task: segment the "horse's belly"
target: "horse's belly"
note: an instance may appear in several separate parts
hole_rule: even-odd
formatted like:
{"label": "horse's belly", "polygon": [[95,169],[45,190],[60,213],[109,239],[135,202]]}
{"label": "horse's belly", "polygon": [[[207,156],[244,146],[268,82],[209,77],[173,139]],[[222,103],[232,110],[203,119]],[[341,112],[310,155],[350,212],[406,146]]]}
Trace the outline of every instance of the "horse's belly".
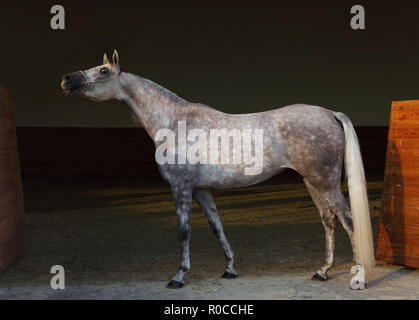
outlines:
{"label": "horse's belly", "polygon": [[238,165],[236,166],[231,165],[227,166],[201,165],[196,176],[194,185],[198,188],[221,189],[243,187],[259,183],[270,178],[286,168],[265,168],[258,174],[246,174],[243,167]]}

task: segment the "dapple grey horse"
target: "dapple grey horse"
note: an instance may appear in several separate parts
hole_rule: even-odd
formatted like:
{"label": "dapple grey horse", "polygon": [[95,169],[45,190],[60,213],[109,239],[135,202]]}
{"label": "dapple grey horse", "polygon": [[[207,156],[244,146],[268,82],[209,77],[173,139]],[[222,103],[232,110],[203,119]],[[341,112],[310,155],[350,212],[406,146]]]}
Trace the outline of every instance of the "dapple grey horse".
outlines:
{"label": "dapple grey horse", "polygon": [[[181,247],[181,260],[179,269],[168,284],[168,288],[181,288],[184,284],[183,275],[190,269],[189,250],[189,243],[191,231],[191,209],[194,198],[205,214],[211,228],[222,246],[228,266],[222,277],[234,278],[239,274],[234,268],[234,255],[223,229],[210,189],[230,188],[248,186],[261,182],[279,173],[288,167],[301,174],[314,202],[320,213],[326,236],[326,255],[324,264],[312,277],[319,280],[328,280],[327,273],[334,263],[335,232],[336,219],[340,220],[348,234],[352,245],[355,261],[358,267],[362,268],[363,274],[369,275],[374,265],[374,251],[364,169],[357,137],[350,120],[345,114],[316,106],[297,104],[264,112],[248,114],[227,114],[205,105],[189,102],[151,81],[133,74],[121,71],[118,54],[115,49],[111,62],[104,54],[103,64],[93,68],[64,75],[60,86],[66,92],[76,92],[85,97],[95,101],[115,99],[128,106],[158,148],[164,142],[157,137],[160,130],[170,130],[177,134],[179,130],[179,123],[183,121],[187,130],[198,129],[205,131],[212,129],[228,130],[263,129],[263,152],[258,156],[263,156],[263,166],[258,174],[245,174],[245,162],[211,163],[158,163],[162,177],[170,184],[176,210],[179,230],[178,234]],[[341,191],[341,176],[343,161],[345,162],[351,209],[349,207]],[[187,147],[191,145],[192,141],[186,141]],[[251,142],[255,143],[255,138],[251,137]]]}

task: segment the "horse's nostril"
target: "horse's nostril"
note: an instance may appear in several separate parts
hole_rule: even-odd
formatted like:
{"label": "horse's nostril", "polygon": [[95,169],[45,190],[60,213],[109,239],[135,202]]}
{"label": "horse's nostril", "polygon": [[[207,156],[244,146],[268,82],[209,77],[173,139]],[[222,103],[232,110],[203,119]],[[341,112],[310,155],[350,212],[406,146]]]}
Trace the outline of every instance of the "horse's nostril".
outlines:
{"label": "horse's nostril", "polygon": [[67,74],[65,75],[64,76],[64,80],[65,82],[69,82],[71,79],[71,75]]}

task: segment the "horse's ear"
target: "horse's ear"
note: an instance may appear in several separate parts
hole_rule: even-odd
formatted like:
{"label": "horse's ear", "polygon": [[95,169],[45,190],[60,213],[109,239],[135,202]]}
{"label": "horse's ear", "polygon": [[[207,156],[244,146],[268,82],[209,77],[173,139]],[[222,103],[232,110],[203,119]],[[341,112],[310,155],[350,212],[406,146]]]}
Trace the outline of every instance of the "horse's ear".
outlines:
{"label": "horse's ear", "polygon": [[103,64],[109,64],[110,62],[107,57],[106,53],[104,53],[103,60]]}
{"label": "horse's ear", "polygon": [[119,55],[117,51],[118,50],[114,50],[113,57],[112,56],[113,62],[113,64],[118,65],[119,65]]}

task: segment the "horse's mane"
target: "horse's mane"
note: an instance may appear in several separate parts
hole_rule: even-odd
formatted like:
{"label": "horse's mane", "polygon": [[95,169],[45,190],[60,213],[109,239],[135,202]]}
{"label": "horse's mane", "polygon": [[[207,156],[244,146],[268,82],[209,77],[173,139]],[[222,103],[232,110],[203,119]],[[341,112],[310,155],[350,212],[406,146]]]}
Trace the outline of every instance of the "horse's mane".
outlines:
{"label": "horse's mane", "polygon": [[134,74],[130,74],[130,76],[134,77],[141,85],[142,88],[150,92],[152,92],[162,97],[174,102],[178,104],[189,104],[189,102],[181,98],[174,93],[149,79],[144,78]]}
{"label": "horse's mane", "polygon": [[191,105],[191,104],[202,107],[211,108],[212,110],[212,107],[199,103],[193,103],[186,100],[180,97],[171,91],[156,83],[151,80],[132,74],[139,82],[141,82],[142,87],[146,89],[147,90],[153,91],[158,94],[158,95],[167,99],[177,104],[182,105]]}

